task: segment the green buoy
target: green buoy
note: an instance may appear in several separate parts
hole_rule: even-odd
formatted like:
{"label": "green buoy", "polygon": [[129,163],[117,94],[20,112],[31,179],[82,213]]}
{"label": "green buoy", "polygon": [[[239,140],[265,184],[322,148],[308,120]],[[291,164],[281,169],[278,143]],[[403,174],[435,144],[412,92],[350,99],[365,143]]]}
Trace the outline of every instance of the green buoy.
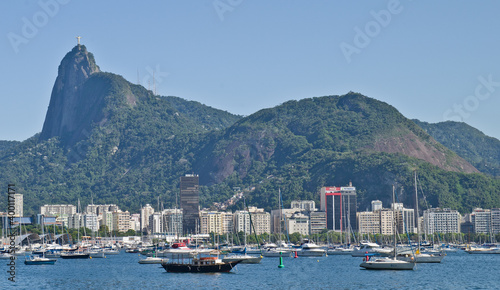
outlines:
{"label": "green buoy", "polygon": [[278,268],[284,268],[282,256],[282,252],[280,252],[280,258],[279,256],[280,265],[279,263]]}

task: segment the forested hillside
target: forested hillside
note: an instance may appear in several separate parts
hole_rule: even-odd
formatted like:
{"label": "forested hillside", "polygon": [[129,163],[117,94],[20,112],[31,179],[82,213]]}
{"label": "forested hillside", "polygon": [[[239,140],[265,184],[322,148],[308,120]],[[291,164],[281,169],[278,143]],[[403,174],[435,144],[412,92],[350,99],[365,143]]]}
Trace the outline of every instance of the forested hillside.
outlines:
{"label": "forested hillside", "polygon": [[[324,186],[343,186],[351,182],[357,189],[359,210],[365,210],[373,199],[380,199],[388,207],[393,183],[397,188],[397,199],[409,207],[413,206],[413,173],[416,169],[429,207],[450,207],[464,212],[476,207],[500,207],[500,179],[481,174],[474,166],[440,143],[390,105],[357,93],[311,98],[289,102],[243,117],[180,98],[158,96],[141,86],[132,84],[119,75],[99,71],[93,57],[82,45],[68,53],[61,63],[42,133],[19,143],[0,143],[0,179],[3,184],[15,183],[17,191],[24,194],[25,214],[35,214],[43,204],[76,203],[116,203],[124,210],[136,212],[147,203],[156,205],[158,198],[165,208],[174,206],[178,198],[180,176],[191,173],[200,175],[200,203],[203,208],[229,200],[238,188],[243,189],[247,204],[270,210],[278,206],[278,190],[281,190],[285,207],[294,199],[312,199],[319,203],[319,189]],[[229,209],[243,208],[243,202],[237,201]],[[6,208],[5,199],[0,199],[0,207]]]}

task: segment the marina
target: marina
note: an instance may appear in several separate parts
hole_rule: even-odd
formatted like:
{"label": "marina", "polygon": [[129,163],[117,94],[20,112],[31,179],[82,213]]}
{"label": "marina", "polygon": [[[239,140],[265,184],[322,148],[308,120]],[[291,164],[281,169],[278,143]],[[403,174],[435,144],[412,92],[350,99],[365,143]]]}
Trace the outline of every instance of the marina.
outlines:
{"label": "marina", "polygon": [[16,282],[7,281],[8,275],[3,270],[4,276],[0,281],[0,289],[6,289],[14,284],[19,289],[60,289],[67,288],[130,289],[145,288],[154,289],[165,288],[176,289],[188,287],[200,287],[204,289],[222,288],[229,289],[254,289],[258,288],[273,289],[404,289],[463,289],[467,288],[486,289],[498,289],[500,285],[497,275],[500,269],[500,255],[471,255],[462,250],[448,254],[442,263],[416,264],[413,271],[376,271],[364,270],[359,266],[362,258],[352,257],[348,255],[331,255],[320,257],[283,258],[284,268],[278,268],[279,257],[265,257],[260,264],[238,264],[230,273],[168,273],[159,264],[141,265],[137,263],[142,258],[135,254],[130,254],[122,250],[119,255],[108,256],[103,259],[60,259],[53,265],[41,265],[35,266],[23,265],[24,257],[19,257],[16,261]]}

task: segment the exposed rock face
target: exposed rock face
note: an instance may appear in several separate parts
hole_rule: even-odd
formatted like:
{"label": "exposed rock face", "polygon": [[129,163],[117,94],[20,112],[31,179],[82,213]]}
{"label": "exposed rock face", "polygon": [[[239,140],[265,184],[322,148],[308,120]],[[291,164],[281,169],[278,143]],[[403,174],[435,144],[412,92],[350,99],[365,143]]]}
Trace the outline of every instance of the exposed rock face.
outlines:
{"label": "exposed rock face", "polygon": [[413,132],[409,131],[405,134],[400,134],[400,136],[391,136],[383,138],[380,138],[374,143],[372,148],[377,151],[389,153],[401,153],[408,156],[424,160],[445,170],[459,172],[472,173],[476,173],[480,172],[476,168],[466,161],[437,142],[433,138],[428,142],[426,142],[417,136]]}
{"label": "exposed rock face", "polygon": [[58,69],[58,75],[53,88],[49,106],[41,134],[39,139],[44,140],[57,136],[61,136],[63,144],[68,145],[72,145],[89,135],[81,130],[90,125],[92,120],[86,120],[87,125],[82,127],[81,119],[76,117],[86,113],[82,112],[81,87],[91,75],[100,71],[99,67],[96,64],[93,55],[87,51],[86,47],[82,45],[77,45],[64,57]]}

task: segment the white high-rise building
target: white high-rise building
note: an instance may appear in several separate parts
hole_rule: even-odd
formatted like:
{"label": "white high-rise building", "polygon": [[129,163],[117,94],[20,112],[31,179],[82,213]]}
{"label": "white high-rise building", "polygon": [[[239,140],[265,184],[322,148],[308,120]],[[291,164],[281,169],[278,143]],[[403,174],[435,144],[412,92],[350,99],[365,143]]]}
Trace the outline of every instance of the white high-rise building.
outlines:
{"label": "white high-rise building", "polygon": [[113,225],[113,230],[116,230],[120,232],[127,232],[130,228],[130,213],[127,211],[124,212],[120,211],[116,211],[112,213]]}
{"label": "white high-rise building", "polygon": [[251,233],[251,230],[250,215],[248,211],[236,211],[234,214],[234,221],[235,233],[243,232],[248,235]]}
{"label": "white high-rise building", "polygon": [[40,211],[41,214],[47,216],[53,216],[70,215],[74,214],[78,211],[77,210],[75,205],[67,204],[61,204],[49,205],[45,204],[47,205],[41,206]]}
{"label": "white high-rise building", "polygon": [[14,195],[14,201],[15,211],[14,209],[15,215],[13,216],[18,217],[23,217],[23,194],[19,194],[17,193],[15,194]]}
{"label": "white high-rise building", "polygon": [[492,209],[491,210],[491,230],[492,234],[496,234],[500,233],[500,208],[494,208]]}
{"label": "white high-rise building", "polygon": [[286,220],[286,228],[290,234],[294,233],[298,233],[302,235],[309,235],[310,230],[309,227],[309,217],[301,213],[295,213],[293,216]]}
{"label": "white high-rise building", "polygon": [[374,200],[371,202],[372,210],[373,211],[375,211],[382,210],[383,206],[382,201],[378,200]]}
{"label": "white high-rise building", "polygon": [[148,232],[152,234],[164,233],[163,232],[163,217],[162,213],[156,212],[149,216],[149,220],[148,223],[149,224],[148,228]]}
{"label": "white high-rise building", "polygon": [[376,210],[378,211],[372,211],[358,212],[357,214],[358,226],[358,230],[360,234],[380,234],[381,230],[381,215],[380,210]]}
{"label": "white high-rise building", "polygon": [[297,208],[302,210],[310,212],[315,211],[317,210],[315,206],[315,202],[311,200],[295,200],[291,202],[291,206],[289,206],[293,209]]}
{"label": "white high-rise building", "polygon": [[154,213],[154,209],[153,208],[150,204],[145,204],[147,205],[142,208],[141,209],[141,217],[140,221],[141,225],[141,231],[146,232],[148,232],[150,227],[149,226],[150,216]]}
{"label": "white high-rise building", "polygon": [[490,234],[491,230],[491,212],[489,209],[475,208],[472,212],[471,217],[471,221],[473,224],[475,233],[483,233]]}
{"label": "white high-rise building", "polygon": [[460,213],[456,210],[452,210],[447,208],[442,209],[440,208],[435,208],[431,209],[425,210],[423,215],[424,221],[424,231],[426,234],[443,233],[460,233],[460,225],[461,217]]}

